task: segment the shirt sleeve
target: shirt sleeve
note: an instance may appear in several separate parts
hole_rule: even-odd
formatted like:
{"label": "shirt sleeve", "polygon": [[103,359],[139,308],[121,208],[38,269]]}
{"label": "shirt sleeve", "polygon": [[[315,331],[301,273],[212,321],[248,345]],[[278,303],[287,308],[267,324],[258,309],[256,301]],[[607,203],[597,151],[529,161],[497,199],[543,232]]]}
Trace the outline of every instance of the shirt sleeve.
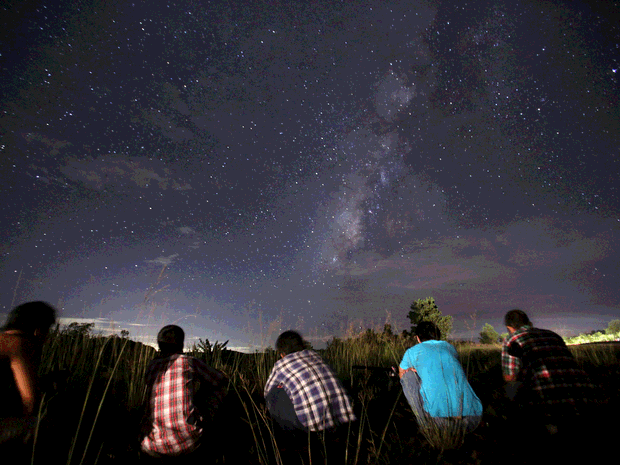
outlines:
{"label": "shirt sleeve", "polygon": [[517,357],[513,356],[509,354],[509,347],[511,343],[516,343],[512,339],[508,339],[502,347],[502,351],[501,358],[503,375],[508,376],[514,376],[518,374],[521,368],[521,360]]}
{"label": "shirt sleeve", "polygon": [[413,367],[412,363],[411,362],[411,349],[408,349],[405,353],[402,360],[400,364],[400,368],[404,370],[406,370]]}
{"label": "shirt sleeve", "polygon": [[278,381],[279,375],[279,371],[276,364],[273,368],[265,385],[264,392],[264,397],[267,397],[267,395],[273,387],[277,385],[279,380]]}

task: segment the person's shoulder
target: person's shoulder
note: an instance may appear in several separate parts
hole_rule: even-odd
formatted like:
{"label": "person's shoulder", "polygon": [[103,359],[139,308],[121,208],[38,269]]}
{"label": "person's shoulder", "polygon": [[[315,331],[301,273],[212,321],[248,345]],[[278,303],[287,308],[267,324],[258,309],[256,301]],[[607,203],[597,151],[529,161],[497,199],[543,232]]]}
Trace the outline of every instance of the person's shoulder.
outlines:
{"label": "person's shoulder", "polygon": [[533,336],[534,334],[538,338],[544,340],[548,344],[556,344],[559,346],[565,346],[564,339],[558,334],[551,330],[537,328],[533,328],[531,332]]}
{"label": "person's shoulder", "polygon": [[413,353],[414,349],[418,346],[420,345],[418,344],[414,344],[416,345],[411,346],[405,350],[405,354],[409,353],[409,354]]}
{"label": "person's shoulder", "polygon": [[305,349],[303,350],[294,352],[285,356],[278,361],[275,366],[282,368],[284,367],[296,369],[300,366],[304,366],[309,364],[314,365],[321,365],[326,364],[323,358],[315,351],[311,349]]}
{"label": "person's shoulder", "polygon": [[538,333],[543,334],[549,337],[562,337],[553,331],[548,329],[536,328],[532,328],[529,330],[533,333]]}
{"label": "person's shoulder", "polygon": [[431,346],[426,343],[430,341],[423,341],[412,346],[405,352],[405,356],[408,356],[414,358],[420,354],[426,352],[431,349],[430,348]]}
{"label": "person's shoulder", "polygon": [[294,360],[306,358],[320,358],[320,355],[315,351],[311,349],[303,349],[305,350],[300,350],[286,355],[280,360]]}
{"label": "person's shoulder", "polygon": [[443,340],[436,340],[434,339],[423,342],[423,344],[427,344],[424,347],[435,352],[450,352],[456,353],[456,350],[454,346],[448,342]]}
{"label": "person's shoulder", "polygon": [[519,327],[512,332],[507,339],[508,343],[522,339],[527,338],[535,337],[537,329],[527,325]]}
{"label": "person's shoulder", "polygon": [[551,330],[529,326],[523,326],[517,330],[512,334],[520,337],[530,339],[546,338],[555,339],[562,339],[558,334]]}
{"label": "person's shoulder", "polygon": [[448,351],[455,354],[457,353],[456,347],[451,343],[447,341],[442,340],[438,341],[435,342],[438,342],[437,347],[439,347],[444,350]]}
{"label": "person's shoulder", "polygon": [[166,366],[170,365],[173,356],[171,356],[163,357],[158,355],[150,361],[147,367],[147,370],[151,370],[159,368],[159,367]]}
{"label": "person's shoulder", "polygon": [[17,331],[2,331],[0,334],[0,349],[3,356],[16,356],[22,354],[28,342],[22,333]]}
{"label": "person's shoulder", "polygon": [[320,354],[314,350],[312,349],[307,349],[297,352],[301,358],[310,358],[323,360]]}
{"label": "person's shoulder", "polygon": [[445,341],[441,340],[432,339],[430,340],[424,341],[420,343],[413,346],[413,348],[420,347],[420,348],[443,347],[451,346],[451,344]]}

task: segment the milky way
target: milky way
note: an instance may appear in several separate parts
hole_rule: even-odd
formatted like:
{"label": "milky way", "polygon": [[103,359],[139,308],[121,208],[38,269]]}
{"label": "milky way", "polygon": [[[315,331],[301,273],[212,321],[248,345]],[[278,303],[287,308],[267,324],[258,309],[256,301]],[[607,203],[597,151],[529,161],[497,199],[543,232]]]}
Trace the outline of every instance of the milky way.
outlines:
{"label": "milky way", "polygon": [[59,306],[66,321],[96,321],[102,332],[117,332],[126,327],[134,337],[151,337],[160,325],[176,321],[186,326],[190,338],[230,339],[236,347],[269,344],[279,330],[295,326],[318,343],[353,328],[381,327],[387,318],[398,330],[405,329],[411,301],[433,295],[443,312],[454,316],[457,337],[469,337],[488,321],[500,330],[503,311],[520,306],[542,324],[567,333],[600,328],[619,313],[618,272],[619,197],[617,192],[619,115],[618,96],[618,6],[601,2],[359,2],[286,2],[276,5],[259,2],[100,2],[62,6],[42,0],[3,4],[0,61],[2,65],[1,162],[3,213],[0,273],[6,289],[1,302],[4,311],[23,300],[45,299]]}

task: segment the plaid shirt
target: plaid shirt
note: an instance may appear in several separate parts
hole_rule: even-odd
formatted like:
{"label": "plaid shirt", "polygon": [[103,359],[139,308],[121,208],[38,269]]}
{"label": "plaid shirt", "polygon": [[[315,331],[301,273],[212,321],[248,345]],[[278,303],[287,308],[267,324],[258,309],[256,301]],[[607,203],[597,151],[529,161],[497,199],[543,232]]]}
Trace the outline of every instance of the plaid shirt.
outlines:
{"label": "plaid shirt", "polygon": [[585,372],[580,369],[561,337],[552,331],[523,326],[510,335],[503,345],[502,352],[502,369],[505,376],[516,376],[516,380],[523,382],[527,390],[527,403],[552,406],[565,405],[574,406],[594,399],[594,388]]}
{"label": "plaid shirt", "polygon": [[181,354],[176,354],[169,357],[153,360],[147,368],[146,381],[150,398],[150,407],[151,431],[142,441],[142,450],[152,455],[177,455],[191,452],[199,443],[203,430],[201,424],[209,413],[223,400],[225,375],[195,358]]}
{"label": "plaid shirt", "polygon": [[339,424],[355,420],[350,399],[332,370],[314,350],[304,350],[289,354],[276,362],[266,384],[264,392],[266,397],[273,387],[281,385],[291,400],[298,418],[301,423],[311,431],[319,431],[331,428]]}

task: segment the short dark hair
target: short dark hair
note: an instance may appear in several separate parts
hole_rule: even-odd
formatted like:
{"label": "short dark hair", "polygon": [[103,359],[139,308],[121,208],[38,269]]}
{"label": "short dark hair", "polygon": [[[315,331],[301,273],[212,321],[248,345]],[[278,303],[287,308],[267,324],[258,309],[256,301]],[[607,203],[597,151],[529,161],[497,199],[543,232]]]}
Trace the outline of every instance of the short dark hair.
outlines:
{"label": "short dark hair", "polygon": [[513,328],[517,329],[525,325],[532,325],[526,313],[518,309],[514,309],[507,312],[504,319],[505,326],[509,326]]}
{"label": "short dark hair", "polygon": [[158,332],[157,340],[160,351],[164,354],[171,354],[181,352],[183,351],[184,339],[184,331],[179,326],[173,325],[166,325]]}
{"label": "short dark hair", "polygon": [[20,305],[12,309],[2,330],[18,330],[28,334],[34,334],[37,329],[45,333],[49,332],[50,327],[56,322],[56,309],[44,301],[32,301]]}
{"label": "short dark hair", "polygon": [[421,341],[434,340],[441,340],[441,332],[437,325],[433,322],[429,321],[423,321],[418,323],[415,329],[414,334],[419,337]]}
{"label": "short dark hair", "polygon": [[289,330],[282,333],[277,339],[275,345],[276,351],[279,353],[283,353],[286,355],[306,349],[306,344],[301,335],[295,331]]}

